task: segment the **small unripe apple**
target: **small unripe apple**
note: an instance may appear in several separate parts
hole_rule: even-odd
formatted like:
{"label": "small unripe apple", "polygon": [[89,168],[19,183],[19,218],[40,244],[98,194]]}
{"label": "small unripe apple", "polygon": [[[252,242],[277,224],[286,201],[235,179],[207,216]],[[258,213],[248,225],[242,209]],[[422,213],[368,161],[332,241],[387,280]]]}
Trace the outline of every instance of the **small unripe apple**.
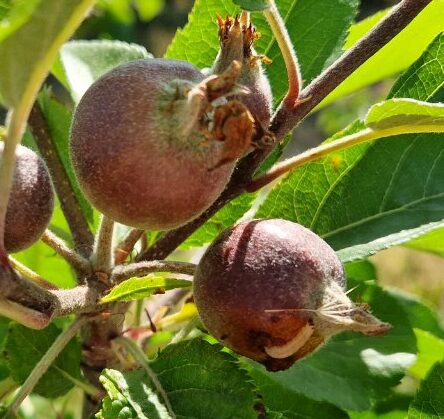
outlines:
{"label": "small unripe apple", "polygon": [[238,353],[262,363],[270,370],[286,369],[296,361],[312,352],[334,334],[347,330],[357,331],[369,335],[384,333],[390,326],[371,315],[364,306],[354,305],[346,295],[344,271],[340,261],[331,247],[318,236],[303,226],[289,221],[276,219],[244,221],[221,233],[208,249],[199,263],[194,280],[194,299],[202,321],[207,330],[222,343]]}
{"label": "small unripe apple", "polygon": [[[16,149],[16,165],[14,174],[12,187],[7,207],[4,239],[6,251],[9,253],[17,252],[25,249],[35,243],[41,236],[49,224],[52,215],[54,204],[54,194],[49,174],[45,164],[41,158],[31,150],[23,146],[18,145]],[[0,141],[0,159],[1,161],[4,148],[4,143]]]}
{"label": "small unripe apple", "polygon": [[[228,101],[225,97],[236,84],[237,66],[232,77],[211,77],[207,80],[197,68],[183,61],[162,59],[149,59],[131,62],[117,67],[96,81],[83,96],[75,112],[71,133],[71,155],[80,186],[87,197],[102,213],[123,224],[142,229],[165,230],[177,227],[195,218],[211,205],[225,187],[234,168],[236,158],[244,153],[244,147],[236,151],[237,155],[226,159],[224,152],[226,146],[252,137],[253,123],[245,106],[235,101]],[[245,124],[231,123],[241,119]]]}

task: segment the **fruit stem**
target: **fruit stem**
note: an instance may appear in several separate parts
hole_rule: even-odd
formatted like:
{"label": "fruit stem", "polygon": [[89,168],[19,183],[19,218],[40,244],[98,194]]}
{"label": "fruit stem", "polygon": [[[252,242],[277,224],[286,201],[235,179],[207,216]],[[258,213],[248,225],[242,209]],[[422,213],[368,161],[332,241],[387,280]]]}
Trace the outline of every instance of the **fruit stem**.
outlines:
{"label": "fruit stem", "polygon": [[196,269],[196,265],[192,263],[160,260],[158,261],[150,261],[134,263],[123,266],[117,266],[113,269],[111,277],[113,285],[133,277],[139,277],[156,272],[166,272],[183,274],[188,275],[194,275]]}
{"label": "fruit stem", "polygon": [[42,236],[41,240],[50,247],[58,254],[66,260],[78,274],[82,275],[86,275],[92,271],[90,261],[85,258],[68,247],[64,241],[52,232],[50,230],[46,230]]}
{"label": "fruit stem", "polygon": [[106,216],[102,215],[97,233],[96,235],[93,254],[91,258],[94,272],[109,274],[113,266],[112,253],[113,241],[114,225],[114,221]]}
{"label": "fruit stem", "polygon": [[123,263],[134,248],[136,244],[141,238],[144,233],[144,230],[136,229],[131,229],[127,234],[123,240],[118,244],[114,250],[114,261],[115,265]]}
{"label": "fruit stem", "polygon": [[11,418],[15,417],[17,410],[23,401],[32,391],[42,376],[43,376],[66,346],[77,333],[84,324],[85,324],[92,319],[84,316],[77,319],[64,331],[59,335],[49,349],[36,365],[25,381],[9,406],[4,418]]}
{"label": "fruit stem", "polygon": [[269,8],[263,11],[265,17],[272,30],[274,36],[278,44],[285,62],[288,78],[288,91],[282,103],[287,107],[294,108],[298,100],[302,84],[300,69],[296,53],[294,49],[289,35],[284,22],[277,8],[274,0],[268,0]]}
{"label": "fruit stem", "polygon": [[170,416],[174,419],[176,418],[174,411],[170,402],[167,394],[157,376],[155,372],[151,368],[149,364],[145,354],[141,348],[133,341],[127,338],[119,337],[113,341],[119,344],[124,347],[132,356],[135,360],[143,369],[146,373],[152,382],[155,388],[163,400],[164,404],[167,409]]}
{"label": "fruit stem", "polygon": [[323,144],[282,162],[276,165],[264,175],[253,180],[245,189],[249,192],[253,192],[272,182],[281,176],[297,168],[326,156],[331,153],[341,151],[351,147],[365,142],[378,140],[383,138],[405,134],[434,133],[444,133],[444,125],[434,124],[436,125],[404,125],[377,130],[377,129],[368,128],[358,132],[328,143]]}

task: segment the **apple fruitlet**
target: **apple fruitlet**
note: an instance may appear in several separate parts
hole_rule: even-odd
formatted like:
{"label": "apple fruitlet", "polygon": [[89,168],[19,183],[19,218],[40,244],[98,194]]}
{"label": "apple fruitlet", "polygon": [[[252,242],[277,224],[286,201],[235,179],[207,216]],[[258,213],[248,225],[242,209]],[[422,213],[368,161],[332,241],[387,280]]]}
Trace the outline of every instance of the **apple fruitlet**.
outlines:
{"label": "apple fruitlet", "polygon": [[[27,248],[36,242],[41,236],[49,224],[52,214],[54,206],[54,193],[50,177],[45,164],[41,158],[31,150],[23,146],[19,145],[16,149],[16,164],[11,191],[7,207],[4,238],[6,251],[10,253],[18,252]],[[4,143],[0,141],[0,161],[2,157],[4,147]]]}
{"label": "apple fruitlet", "polygon": [[391,326],[380,321],[369,313],[366,306],[355,305],[345,294],[346,281],[342,264],[331,247],[318,236],[303,226],[289,221],[277,219],[267,219],[242,222],[222,232],[210,246],[199,263],[193,285],[195,302],[202,321],[207,330],[222,343],[236,352],[262,363],[270,370],[276,371],[288,368],[297,360],[311,353],[333,335],[344,330],[357,331],[367,335],[383,334]]}
{"label": "apple fruitlet", "polygon": [[[207,78],[196,67],[183,61],[163,59],[146,59],[127,63],[112,70],[93,83],[82,98],[75,112],[71,132],[71,157],[80,186],[87,197],[96,208],[112,219],[126,225],[143,229],[166,230],[178,227],[195,218],[211,205],[224,189],[232,173],[237,158],[243,154],[251,142],[254,126],[253,120],[246,107],[237,100],[228,100],[240,70],[240,63],[235,62],[221,75],[213,75]],[[228,159],[224,154],[227,145],[232,148],[233,144],[237,145]]]}

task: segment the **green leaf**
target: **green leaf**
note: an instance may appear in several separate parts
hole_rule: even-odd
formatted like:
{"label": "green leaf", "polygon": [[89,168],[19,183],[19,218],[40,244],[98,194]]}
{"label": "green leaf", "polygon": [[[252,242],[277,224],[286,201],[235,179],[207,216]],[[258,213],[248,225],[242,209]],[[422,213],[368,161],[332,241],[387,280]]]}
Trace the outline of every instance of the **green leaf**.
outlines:
{"label": "green leaf", "polygon": [[[323,102],[321,106],[332,102],[337,99],[366,86],[394,75],[404,70],[417,60],[432,40],[444,30],[444,21],[442,17],[444,13],[444,0],[435,0],[430,3],[405,29],[361,66],[329,95]],[[376,16],[360,22],[352,28],[347,43],[347,47],[351,47],[355,43],[375,24],[384,16],[385,12],[379,12]],[[404,97],[410,97],[406,93]]]}
{"label": "green leaf", "polygon": [[429,252],[444,257],[444,228],[440,228],[434,230],[415,239],[405,244],[405,246],[418,250]]}
{"label": "green leaf", "polygon": [[[387,247],[409,241],[413,238],[440,227],[444,224],[444,187],[440,174],[444,169],[444,134],[412,134],[381,139],[373,143],[365,143],[331,155],[302,167],[286,176],[270,193],[255,215],[259,218],[284,218],[298,222],[308,227],[328,241],[344,261],[365,257]],[[401,78],[404,84],[395,86],[392,96],[403,97],[408,94],[419,100],[434,101],[444,90],[444,35],[440,35],[432,44],[426,53]],[[363,124],[357,122],[331,140],[363,129]]]}
{"label": "green leaf", "polygon": [[409,373],[419,380],[424,379],[427,374],[434,364],[444,359],[444,340],[440,339],[431,333],[419,329],[415,329],[415,334],[417,338],[418,356],[414,365],[409,369]]}
{"label": "green leaf", "polygon": [[165,5],[165,0],[152,0],[148,1],[142,0],[135,0],[135,5],[137,8],[139,17],[143,21],[148,22],[154,18],[164,9]]}
{"label": "green leaf", "polygon": [[145,382],[147,379],[145,372],[142,370],[135,371],[129,374],[123,374],[119,371],[107,369],[100,375],[100,380],[109,396],[104,400],[102,410],[97,416],[100,419],[128,418],[149,419],[167,419],[171,418],[163,404],[160,401],[156,393]]}
{"label": "green leaf", "polygon": [[[48,350],[61,331],[51,323],[47,328],[38,331],[30,329],[18,324],[11,324],[8,334],[4,352],[8,367],[14,380],[18,383],[22,384],[27,378],[37,363]],[[55,398],[65,394],[74,386],[73,381],[80,380],[80,346],[74,338],[63,350],[48,370],[42,377],[34,389],[34,392],[44,397],[51,398]]]}
{"label": "green leaf", "polygon": [[53,72],[57,77],[71,92],[73,99],[78,102],[90,85],[101,76],[115,67],[122,64],[130,61],[152,57],[144,47],[119,41],[99,40],[91,41],[72,41],[65,44],[60,51],[59,61],[53,69]]}
{"label": "green leaf", "polygon": [[444,413],[444,361],[436,364],[421,385],[408,411],[408,419],[438,419],[443,417]]}
{"label": "green leaf", "polygon": [[202,246],[213,241],[223,230],[231,226],[243,216],[251,207],[257,195],[244,193],[240,196],[232,201],[231,201],[202,226],[191,235],[180,247],[183,250]]}
{"label": "green leaf", "polygon": [[157,293],[177,288],[182,288],[191,287],[192,281],[168,278],[160,276],[148,276],[146,277],[139,277],[131,278],[114,287],[109,294],[102,298],[101,303],[107,303],[117,301],[131,301],[145,298]]}
{"label": "green leaf", "polygon": [[377,104],[371,107],[365,119],[366,125],[375,130],[382,129],[404,125],[412,125],[416,126],[425,125],[440,125],[444,126],[444,104],[424,102],[412,99],[391,99]]}
{"label": "green leaf", "polygon": [[293,365],[289,370],[276,373],[266,373],[262,367],[258,367],[272,380],[278,383],[289,391],[300,394],[311,399],[328,402],[340,408],[359,411],[369,410],[376,399],[385,398],[390,388],[398,383],[407,369],[415,360],[416,346],[413,332],[404,311],[397,303],[396,299],[376,286],[361,284],[351,293],[353,300],[369,303],[373,314],[379,318],[392,324],[394,328],[384,336],[368,337],[354,333],[343,333],[337,336],[315,353]]}
{"label": "green leaf", "polygon": [[56,56],[59,47],[72,33],[84,17],[94,0],[45,0],[40,6],[35,8],[25,22],[7,38],[0,43],[0,92],[9,107],[17,107],[19,103],[28,103],[32,101],[39,87]]}
{"label": "green leaf", "polygon": [[408,395],[392,392],[386,399],[378,402],[371,411],[361,412],[348,412],[350,419],[406,419],[407,415],[407,411],[412,398]]}
{"label": "green leaf", "polygon": [[[215,418],[219,419],[246,418],[257,419],[257,413],[254,408],[256,401],[255,389],[247,372],[239,367],[232,355],[222,352],[220,345],[212,345],[200,339],[195,339],[167,346],[150,365],[161,384],[168,398],[176,418],[189,418],[200,419]],[[143,370],[131,371],[133,372],[120,373],[112,370],[113,378],[114,388],[118,387],[118,394],[128,395],[120,403],[127,401],[127,406],[131,405],[133,412],[140,408],[139,418],[149,417],[166,417],[159,414],[152,416],[148,415],[148,408],[153,409],[153,404],[147,400],[146,395],[148,391],[153,391],[152,382]],[[109,398],[119,399],[111,395],[107,388]],[[104,374],[109,376],[111,370],[106,370]]]}
{"label": "green leaf", "polygon": [[241,7],[242,9],[250,11],[262,11],[267,9],[270,8],[270,3],[266,0],[233,0],[233,3]]}
{"label": "green leaf", "polygon": [[[10,320],[2,317],[0,317],[0,354],[3,353],[6,341]],[[9,377],[10,373],[5,361],[4,356],[0,357],[0,381],[2,381]]]}
{"label": "green leaf", "polygon": [[345,412],[328,403],[314,401],[300,394],[291,391],[282,385],[273,380],[261,370],[249,367],[249,372],[258,388],[261,396],[261,401],[265,406],[267,410],[267,417],[287,419],[317,419],[321,418],[336,419],[345,419],[349,417]]}
{"label": "green leaf", "polygon": [[13,2],[10,1],[4,2],[0,5],[0,42],[8,37],[28,20],[36,8],[40,5],[41,0],[17,0]]}
{"label": "green leaf", "polygon": [[420,300],[418,297],[396,289],[391,289],[386,291],[396,299],[398,304],[403,308],[407,315],[411,325],[414,328],[429,332],[433,334],[439,338],[444,339],[444,330],[437,315],[436,310],[425,302]]}
{"label": "green leaf", "polygon": [[368,260],[359,260],[351,262],[344,265],[345,269],[347,278],[351,278],[355,280],[362,281],[369,281],[376,280],[377,276],[375,266]]}
{"label": "green leaf", "polygon": [[72,117],[72,113],[63,105],[56,100],[52,98],[48,90],[43,90],[38,97],[38,102],[44,117],[53,146],[68,178],[70,186],[73,191],[83,213],[88,222],[93,223],[93,210],[91,206],[84,196],[79,187],[69,156],[69,143],[70,129]]}

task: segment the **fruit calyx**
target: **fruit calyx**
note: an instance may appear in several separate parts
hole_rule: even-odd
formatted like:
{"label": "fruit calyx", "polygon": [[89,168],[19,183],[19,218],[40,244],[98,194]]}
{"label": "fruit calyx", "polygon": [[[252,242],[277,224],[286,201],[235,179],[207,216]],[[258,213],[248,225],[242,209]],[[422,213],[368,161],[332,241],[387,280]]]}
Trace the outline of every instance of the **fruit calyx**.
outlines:
{"label": "fruit calyx", "polygon": [[176,119],[179,128],[174,136],[178,142],[191,142],[195,139],[199,144],[204,146],[210,141],[218,141],[224,143],[220,159],[208,169],[213,170],[229,162],[234,161],[250,149],[255,133],[255,121],[247,107],[238,100],[232,99],[231,96],[247,94],[248,90],[237,83],[243,65],[238,61],[233,61],[220,75],[210,75],[202,81],[193,86],[190,82],[181,80],[174,80],[165,87],[164,93],[160,98],[160,113],[157,119],[162,126],[167,121],[172,127],[171,118]]}
{"label": "fruit calyx", "polygon": [[272,111],[272,96],[270,84],[262,68],[262,64],[270,64],[271,60],[264,55],[257,54],[254,48],[254,43],[261,35],[250,21],[250,14],[244,11],[240,16],[232,17],[228,16],[224,19],[218,16],[218,21],[220,45],[220,49],[217,57],[213,65],[212,72],[215,74],[220,74],[228,67],[233,60],[239,61],[242,65],[242,70],[237,81],[249,89],[249,93],[239,97],[239,100],[246,105],[254,117],[257,126],[256,130],[262,135],[256,135],[256,146],[271,142],[273,136],[268,132],[267,128],[270,122]]}
{"label": "fruit calyx", "polygon": [[308,312],[308,321],[291,340],[283,344],[264,348],[266,353],[271,357],[281,359],[289,357],[301,358],[312,351],[331,337],[343,331],[352,331],[361,333],[365,335],[372,336],[384,334],[393,327],[389,324],[381,321],[370,313],[368,305],[364,304],[354,304],[340,286],[335,282],[331,281],[327,286],[324,291],[322,302],[319,308],[312,310],[297,309],[295,310],[288,309],[284,310],[265,310],[269,313],[287,312],[296,311],[304,311]]}

